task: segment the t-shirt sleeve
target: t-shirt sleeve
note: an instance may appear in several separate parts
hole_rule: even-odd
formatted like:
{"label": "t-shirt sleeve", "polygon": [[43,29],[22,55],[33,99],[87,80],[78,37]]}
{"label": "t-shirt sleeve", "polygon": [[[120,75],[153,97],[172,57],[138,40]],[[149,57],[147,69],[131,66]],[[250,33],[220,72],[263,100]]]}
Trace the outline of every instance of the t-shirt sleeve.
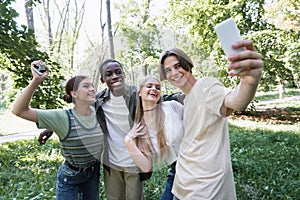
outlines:
{"label": "t-shirt sleeve", "polygon": [[212,113],[221,117],[222,117],[221,113],[220,112],[221,107],[223,104],[225,97],[231,90],[225,87],[218,79],[210,77],[203,79],[205,87],[204,85],[204,93],[206,97],[205,102],[206,100],[206,107],[210,113]]}
{"label": "t-shirt sleeve", "polygon": [[37,126],[39,128],[43,128],[48,129],[53,131],[57,134],[60,139],[65,138],[69,130],[69,122],[67,114],[65,110],[61,109],[55,109],[51,110],[37,110],[38,121]]}
{"label": "t-shirt sleeve", "polygon": [[171,108],[172,108],[174,112],[178,114],[181,118],[182,120],[183,118],[183,105],[176,101],[172,100],[173,101],[170,101]]}

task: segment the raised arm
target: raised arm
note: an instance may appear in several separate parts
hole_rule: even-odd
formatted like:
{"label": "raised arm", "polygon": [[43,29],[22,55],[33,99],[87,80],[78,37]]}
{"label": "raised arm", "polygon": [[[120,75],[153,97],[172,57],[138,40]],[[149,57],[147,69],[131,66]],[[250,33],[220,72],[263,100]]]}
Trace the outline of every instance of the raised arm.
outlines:
{"label": "raised arm", "polygon": [[224,103],[221,109],[221,113],[228,115],[235,110],[244,110],[252,100],[254,98],[258,85],[264,67],[264,63],[262,60],[262,55],[256,52],[254,48],[253,42],[249,40],[243,40],[234,44],[232,48],[237,48],[244,47],[246,50],[233,55],[228,58],[230,62],[229,66],[229,70],[236,68],[244,68],[241,72],[237,74],[230,73],[229,76],[237,76],[241,78],[240,84],[231,92],[225,97]]}
{"label": "raised arm", "polygon": [[130,153],[132,158],[138,168],[139,167],[142,171],[143,172],[150,172],[152,168],[152,164],[151,157],[144,154],[141,151],[137,146],[135,140],[135,138],[145,133],[141,132],[143,128],[140,124],[134,124],[134,125],[130,131],[126,136],[124,140],[125,143]]}
{"label": "raised arm", "polygon": [[[31,69],[33,76],[32,80],[26,88],[24,88],[21,94],[16,100],[14,104],[12,109],[12,113],[24,119],[29,120],[35,122],[37,122],[37,118],[36,111],[29,106],[32,97],[36,89],[41,82],[48,76],[49,72],[48,67],[46,67],[46,71],[43,75],[39,75],[32,69]],[[40,60],[38,61],[34,61],[31,65],[38,64],[39,64]]]}

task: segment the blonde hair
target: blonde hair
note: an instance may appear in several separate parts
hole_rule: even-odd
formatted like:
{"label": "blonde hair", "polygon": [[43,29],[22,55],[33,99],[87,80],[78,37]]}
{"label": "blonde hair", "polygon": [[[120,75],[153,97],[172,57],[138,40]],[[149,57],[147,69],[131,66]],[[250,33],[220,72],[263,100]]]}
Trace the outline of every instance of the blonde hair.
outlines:
{"label": "blonde hair", "polygon": [[[145,125],[144,132],[145,130],[145,135],[137,137],[136,139],[136,143],[138,147],[144,154],[149,155],[149,154],[154,152],[154,148],[150,138],[149,129],[149,128],[146,124],[144,118],[142,99],[139,95],[139,93],[142,88],[148,80],[153,79],[157,80],[160,83],[159,79],[156,78],[151,76],[146,76],[141,82],[138,89],[137,96],[137,102],[135,118],[135,123],[140,123],[144,125]],[[156,137],[159,149],[161,152],[161,157],[164,157],[165,154],[169,154],[169,153],[166,142],[166,138],[164,129],[164,125],[165,115],[162,109],[162,99],[161,97],[157,103],[158,104],[156,108],[156,115],[154,116],[157,124],[156,125],[157,129],[154,128],[153,130],[158,130]]]}

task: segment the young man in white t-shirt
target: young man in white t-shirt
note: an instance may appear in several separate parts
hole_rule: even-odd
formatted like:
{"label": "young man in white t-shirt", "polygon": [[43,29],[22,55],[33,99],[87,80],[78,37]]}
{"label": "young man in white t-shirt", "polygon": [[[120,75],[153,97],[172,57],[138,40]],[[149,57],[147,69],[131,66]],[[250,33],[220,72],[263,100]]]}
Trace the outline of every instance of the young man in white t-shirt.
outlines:
{"label": "young man in white t-shirt", "polygon": [[246,48],[242,52],[232,55],[228,59],[230,62],[228,69],[242,68],[241,72],[237,74],[229,71],[229,76],[237,76],[241,78],[240,84],[235,89],[231,90],[225,88],[221,82],[214,78],[208,77],[197,79],[193,76],[192,72],[193,64],[191,60],[182,50],[175,48],[164,52],[160,59],[160,70],[161,80],[166,79],[172,84],[182,90],[185,95],[184,106],[184,119],[185,134],[182,142],[180,146],[179,155],[177,162],[175,179],[172,191],[174,195],[174,199],[189,200],[196,200],[219,199],[232,200],[236,199],[236,195],[231,162],[227,116],[231,114],[234,110],[244,110],[254,97],[264,66],[261,54],[255,52],[252,41],[244,40],[234,44],[232,48]]}

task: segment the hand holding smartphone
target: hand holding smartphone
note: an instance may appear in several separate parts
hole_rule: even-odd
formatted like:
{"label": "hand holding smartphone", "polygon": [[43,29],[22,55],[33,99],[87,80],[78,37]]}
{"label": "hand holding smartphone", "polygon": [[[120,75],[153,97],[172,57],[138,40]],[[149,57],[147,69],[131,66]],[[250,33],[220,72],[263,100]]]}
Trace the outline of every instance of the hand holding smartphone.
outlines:
{"label": "hand holding smartphone", "polygon": [[[238,41],[242,40],[239,30],[233,18],[230,18],[220,23],[215,26],[215,30],[220,41],[222,45],[222,48],[225,53],[226,56],[228,57],[233,54],[240,52],[244,50],[243,48],[235,49],[232,48],[232,44]],[[230,71],[234,73],[236,74],[238,73],[243,69],[241,68],[237,68],[239,69],[234,69]]]}
{"label": "hand holding smartphone", "polygon": [[41,61],[37,63],[31,65],[31,67],[37,74],[41,76],[42,75],[46,72],[46,68],[45,70],[46,64],[43,62]]}

